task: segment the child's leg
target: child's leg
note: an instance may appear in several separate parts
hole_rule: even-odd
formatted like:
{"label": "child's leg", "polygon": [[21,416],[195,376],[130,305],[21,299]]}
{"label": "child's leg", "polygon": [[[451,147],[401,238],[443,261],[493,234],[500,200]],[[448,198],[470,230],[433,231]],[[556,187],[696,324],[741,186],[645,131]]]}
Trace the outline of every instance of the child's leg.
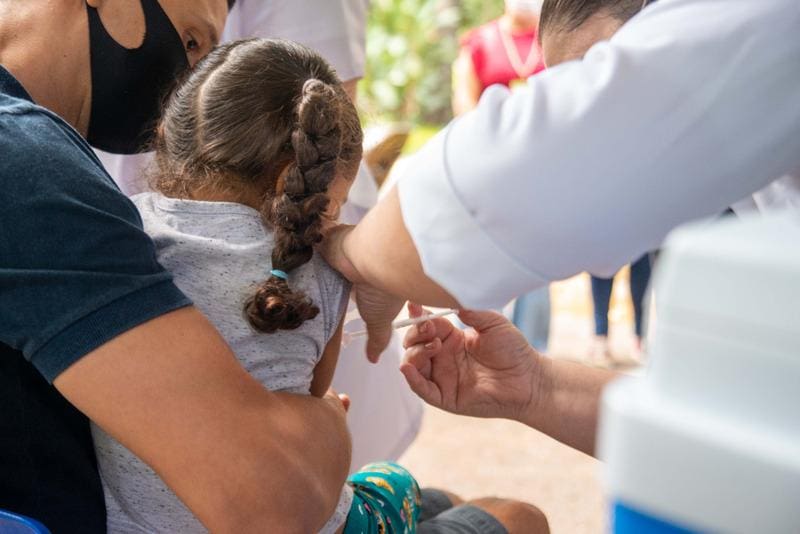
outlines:
{"label": "child's leg", "polygon": [[419,515],[421,495],[416,480],[405,469],[394,463],[386,462],[370,464],[349,478],[348,482],[354,489],[354,499],[344,531],[345,534],[415,534]]}

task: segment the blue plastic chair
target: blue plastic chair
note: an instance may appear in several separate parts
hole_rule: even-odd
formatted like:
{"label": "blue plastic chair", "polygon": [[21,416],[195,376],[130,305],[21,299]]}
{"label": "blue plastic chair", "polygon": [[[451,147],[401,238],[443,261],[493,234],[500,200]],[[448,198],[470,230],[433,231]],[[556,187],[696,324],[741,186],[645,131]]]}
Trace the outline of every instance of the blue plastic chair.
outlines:
{"label": "blue plastic chair", "polygon": [[50,534],[50,531],[41,523],[33,519],[6,511],[0,510],[0,534]]}

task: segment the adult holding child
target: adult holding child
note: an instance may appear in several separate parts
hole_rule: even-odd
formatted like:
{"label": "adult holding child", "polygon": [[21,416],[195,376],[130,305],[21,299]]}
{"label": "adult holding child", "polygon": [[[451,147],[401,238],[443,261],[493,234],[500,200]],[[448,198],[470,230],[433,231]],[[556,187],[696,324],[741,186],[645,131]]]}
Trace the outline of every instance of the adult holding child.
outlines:
{"label": "adult holding child", "polygon": [[196,63],[216,45],[232,0],[62,1],[3,2],[0,13],[0,174],[2,199],[0,265],[0,392],[3,408],[0,421],[1,508],[35,517],[56,532],[104,532],[106,527],[105,506],[89,429],[89,419],[146,461],[211,531],[255,531],[267,524],[295,526],[297,531],[312,532],[324,525],[336,506],[349,463],[349,439],[342,402],[332,393],[323,399],[269,391],[245,372],[216,330],[171,281],[171,276],[155,261],[155,249],[133,204],[123,195],[103,169],[86,142],[124,152],[136,150],[157,116],[162,93],[182,70]]}

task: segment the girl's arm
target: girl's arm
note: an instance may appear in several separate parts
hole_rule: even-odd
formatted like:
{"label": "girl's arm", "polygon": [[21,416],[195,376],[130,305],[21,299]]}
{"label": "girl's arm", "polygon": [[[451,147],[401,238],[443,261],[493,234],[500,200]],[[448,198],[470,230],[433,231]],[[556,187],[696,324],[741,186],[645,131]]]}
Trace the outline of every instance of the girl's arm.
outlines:
{"label": "girl's arm", "polygon": [[344,320],[343,316],[336,331],[326,346],[322,355],[314,370],[312,383],[310,389],[311,396],[322,398],[330,387],[340,352]]}

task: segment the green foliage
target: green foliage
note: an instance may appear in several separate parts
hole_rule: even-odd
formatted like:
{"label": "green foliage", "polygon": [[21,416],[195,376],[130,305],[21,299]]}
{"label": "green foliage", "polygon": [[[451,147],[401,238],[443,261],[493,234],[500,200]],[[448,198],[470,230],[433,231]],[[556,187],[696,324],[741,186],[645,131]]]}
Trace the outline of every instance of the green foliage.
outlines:
{"label": "green foliage", "polygon": [[442,124],[451,118],[451,66],[458,53],[458,41],[463,31],[499,16],[503,9],[503,0],[372,0],[367,35],[367,73],[360,87],[359,101],[368,120],[385,120],[419,122]]}

